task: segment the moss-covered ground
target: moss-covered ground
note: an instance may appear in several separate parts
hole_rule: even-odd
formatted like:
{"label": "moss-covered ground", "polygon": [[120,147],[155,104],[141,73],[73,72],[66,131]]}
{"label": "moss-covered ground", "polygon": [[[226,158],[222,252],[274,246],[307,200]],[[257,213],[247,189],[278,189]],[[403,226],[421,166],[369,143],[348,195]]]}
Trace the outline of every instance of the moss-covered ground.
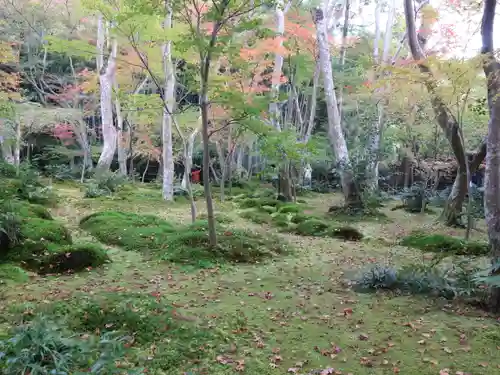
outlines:
{"label": "moss-covered ground", "polygon": [[[371,263],[402,265],[423,260],[434,255],[401,245],[401,239],[417,231],[462,237],[461,229],[444,228],[435,222],[436,216],[390,211],[390,203],[383,210],[387,217],[380,221],[374,220],[348,223],[363,232],[363,241],[348,241],[327,237],[313,237],[281,232],[279,227],[265,223],[257,224],[240,216],[239,207],[232,202],[214,202],[228,231],[246,230],[264,238],[276,235],[295,250],[252,264],[223,264],[207,268],[197,268],[152,258],[141,249],[107,246],[110,263],[72,275],[22,275],[18,269],[5,269],[0,272],[14,274],[15,284],[0,284],[0,332],[15,321],[47,309],[68,319],[80,330],[123,330],[135,336],[136,357],[126,360],[147,366],[149,374],[228,374],[239,372],[258,374],[306,373],[322,369],[324,374],[399,374],[411,375],[466,374],[491,375],[500,373],[500,326],[495,318],[470,306],[424,296],[397,296],[385,294],[357,294],[349,288],[348,279]],[[112,197],[85,199],[79,186],[60,185],[54,187],[59,197],[59,205],[49,209],[53,219],[65,224],[75,241],[96,243],[96,239],[80,225],[80,220],[93,213],[107,211],[152,215],[176,226],[188,225],[191,219],[187,201],[168,204],[161,201],[161,191],[143,186],[130,187]],[[333,195],[313,195],[304,198],[305,214],[322,215],[330,205],[341,204],[341,197]],[[473,240],[484,241],[486,236],[480,231],[473,231]],[[204,215],[204,201],[200,198],[196,203]],[[331,216],[332,224],[345,225]]]}

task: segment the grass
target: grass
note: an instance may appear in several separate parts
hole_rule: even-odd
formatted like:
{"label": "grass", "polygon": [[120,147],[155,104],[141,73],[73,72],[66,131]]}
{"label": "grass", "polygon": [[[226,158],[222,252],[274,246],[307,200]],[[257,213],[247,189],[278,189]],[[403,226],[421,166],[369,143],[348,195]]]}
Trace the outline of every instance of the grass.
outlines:
{"label": "grass", "polygon": [[[411,215],[401,211],[383,210],[391,221],[363,222],[355,224],[368,238],[359,242],[346,242],[330,237],[299,236],[293,233],[276,233],[279,228],[265,224],[256,224],[240,217],[231,204],[216,201],[217,210],[231,218],[230,229],[251,231],[263,238],[274,236],[298,248],[294,254],[283,254],[269,262],[239,265],[235,267],[188,270],[178,264],[147,259],[147,247],[156,242],[149,239],[142,252],[113,247],[106,252],[113,262],[104,267],[75,275],[39,277],[13,288],[0,289],[0,315],[6,325],[18,316],[28,317],[40,308],[60,304],[52,314],[69,318],[81,311],[98,315],[86,327],[81,320],[85,313],[75,319],[76,329],[117,328],[151,337],[136,337],[137,358],[152,358],[148,372],[156,374],[169,373],[170,366],[176,365],[175,373],[186,371],[225,374],[235,373],[238,365],[248,374],[282,374],[293,368],[304,375],[315,369],[334,368],[342,373],[381,375],[389,374],[434,375],[447,368],[452,375],[458,372],[487,375],[498,374],[500,362],[497,348],[500,338],[500,327],[488,315],[471,307],[428,297],[355,293],[348,285],[348,280],[372,263],[381,262],[398,266],[422,261],[422,252],[399,244],[397,240],[419,230],[427,233],[463,237],[463,230],[441,227],[432,215]],[[190,216],[188,204],[164,205],[155,191],[148,191],[145,199],[106,199],[105,209],[123,212],[122,220],[128,214],[154,215],[175,227],[188,225]],[[82,205],[82,192],[73,187],[61,186],[56,189],[64,201],[50,213],[69,228],[75,241],[92,240],[88,233],[79,229],[79,220],[104,208],[98,200]],[[307,215],[320,215],[340,198],[332,194],[306,197]],[[141,230],[160,226],[158,219],[144,219]],[[162,329],[155,313],[172,325],[172,334]],[[113,226],[116,216],[100,223],[102,232]],[[484,241],[484,233],[473,231],[473,241]],[[137,230],[137,221],[129,221],[130,225],[125,233]],[[127,311],[144,318],[141,322],[132,316],[123,320]],[[155,329],[127,324],[146,324],[150,320]],[[173,231],[165,227],[165,238],[171,238]],[[101,303],[105,303],[102,315],[96,314]],[[113,246],[122,245],[118,236]],[[162,349],[153,353],[152,345]],[[179,327],[185,328],[184,335],[178,331]],[[204,203],[201,199],[197,203],[201,209]],[[77,308],[70,307],[80,300]]]}

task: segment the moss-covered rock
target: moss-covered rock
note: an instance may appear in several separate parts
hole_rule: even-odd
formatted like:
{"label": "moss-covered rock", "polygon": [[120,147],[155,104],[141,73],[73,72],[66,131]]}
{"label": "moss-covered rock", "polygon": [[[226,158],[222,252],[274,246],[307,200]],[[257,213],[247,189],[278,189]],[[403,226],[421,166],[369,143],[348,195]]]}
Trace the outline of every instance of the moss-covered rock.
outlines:
{"label": "moss-covered rock", "polygon": [[414,232],[400,241],[401,245],[422,250],[426,252],[447,253],[455,255],[484,256],[489,254],[490,250],[489,244],[487,242],[473,241],[466,241],[460,238],[439,234],[428,234],[421,232]]}
{"label": "moss-covered rock", "polygon": [[90,267],[94,268],[102,265],[110,261],[105,248],[101,245],[90,243],[80,243],[78,244],[68,245],[53,247],[55,246],[50,247],[50,253],[42,258],[39,265],[38,273],[42,274],[55,273],[61,273],[70,271],[75,272],[83,270]]}

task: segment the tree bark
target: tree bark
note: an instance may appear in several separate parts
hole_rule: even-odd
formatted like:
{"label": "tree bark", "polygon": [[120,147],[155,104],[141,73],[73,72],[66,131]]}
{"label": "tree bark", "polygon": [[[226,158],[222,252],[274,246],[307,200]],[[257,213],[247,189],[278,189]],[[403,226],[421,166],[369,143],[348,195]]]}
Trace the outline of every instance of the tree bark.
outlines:
{"label": "tree bark", "polygon": [[184,173],[181,185],[183,189],[187,189],[188,182],[190,181],[190,177],[193,161],[194,145],[196,137],[199,132],[199,129],[195,129],[189,136],[187,141],[186,148],[184,155]]}
{"label": "tree bark", "polygon": [[[368,135],[367,154],[366,177],[367,175],[366,186],[369,190],[374,191],[378,190],[379,172],[379,163],[380,153],[381,135],[384,123],[386,100],[381,97],[377,104],[377,119],[370,130]],[[375,69],[382,69],[391,62],[389,54],[392,42],[392,31],[394,20],[396,1],[392,0],[388,5],[387,19],[384,37],[382,56],[380,61],[378,61],[378,46],[374,50],[374,64],[379,66]],[[376,35],[374,43],[377,46],[379,42],[380,35]],[[384,71],[377,72],[377,79],[384,75]],[[377,2],[377,8],[381,7],[380,2]],[[381,20],[376,18],[378,24]],[[380,88],[379,92],[384,90]]]}
{"label": "tree bark", "polygon": [[105,34],[106,28],[101,14],[98,21],[98,35],[97,46],[98,50],[97,63],[97,67],[99,71],[100,95],[100,104],[103,142],[103,146],[101,154],[99,158],[96,170],[97,175],[108,172],[113,161],[117,145],[117,132],[113,122],[113,107],[112,96],[113,84],[116,67],[117,42],[114,38],[112,42],[111,52],[106,64],[104,63],[105,47]]}
{"label": "tree bark", "polygon": [[127,157],[126,147],[127,145],[125,141],[124,134],[124,121],[121,109],[121,105],[119,97],[119,88],[118,84],[115,78],[114,82],[115,96],[115,105],[117,125],[117,149],[119,169],[120,174],[127,177],[127,165],[126,161]]}
{"label": "tree bark", "polygon": [[354,207],[362,204],[354,179],[353,173],[346,142],[342,129],[335,89],[330,53],[327,35],[326,22],[323,9],[316,8],[314,16],[314,20],[316,25],[317,37],[321,70],[323,77],[325,96],[327,106],[328,120],[328,135],[330,143],[335,155],[337,164],[340,171],[342,188],[346,205]]}
{"label": "tree bark", "polygon": [[[413,59],[415,60],[423,76],[424,83],[431,98],[431,103],[438,123],[449,142],[454,155],[457,161],[458,167],[457,178],[461,180],[456,183],[456,194],[449,197],[445,210],[446,224],[455,226],[462,224],[454,220],[460,215],[467,190],[466,177],[467,172],[466,160],[463,146],[460,135],[460,125],[437,91],[437,82],[425,61],[425,55],[422,48],[424,47],[430,32],[430,27],[423,25],[419,28],[424,31],[419,35],[417,35],[412,0],[405,0],[404,4],[405,10],[405,16],[407,27],[408,41]],[[465,191],[461,190],[465,187]]]}
{"label": "tree bark", "polygon": [[[484,56],[483,69],[487,79],[487,93],[490,116],[488,125],[487,148],[485,178],[485,191],[484,202],[485,214],[488,236],[491,249],[491,254],[492,274],[496,275],[500,274],[500,101],[498,97],[500,93],[500,64],[495,58],[493,52],[493,27],[497,0],[485,0],[481,29],[482,41],[482,49],[481,51]],[[500,311],[500,287],[492,287],[490,294],[490,307],[496,312]]]}
{"label": "tree bark", "polygon": [[[172,62],[171,41],[167,41],[162,47],[163,63],[163,68],[165,77],[164,92],[163,98],[164,102],[163,108],[162,127],[162,150],[163,168],[162,191],[163,199],[167,201],[173,201],[174,168],[173,155],[172,128],[172,119],[175,102],[175,82],[174,67]],[[170,2],[166,1],[165,5],[166,9],[166,17],[164,25],[164,29],[170,29],[172,26],[172,10]]]}

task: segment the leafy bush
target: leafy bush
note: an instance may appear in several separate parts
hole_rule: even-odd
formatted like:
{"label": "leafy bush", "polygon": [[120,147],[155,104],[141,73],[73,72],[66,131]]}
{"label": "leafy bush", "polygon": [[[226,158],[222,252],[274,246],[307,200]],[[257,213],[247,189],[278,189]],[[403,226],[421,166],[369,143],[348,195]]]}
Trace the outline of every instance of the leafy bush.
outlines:
{"label": "leafy bush", "polygon": [[2,253],[6,253],[7,249],[20,243],[22,238],[21,227],[21,221],[18,216],[14,214],[14,210],[8,212],[4,206],[2,212],[0,212],[0,256]]}
{"label": "leafy bush", "polygon": [[0,175],[1,177],[10,178],[16,178],[17,174],[17,170],[15,166],[4,161],[5,160],[0,160]]}
{"label": "leafy bush", "polygon": [[68,245],[58,247],[50,254],[44,256],[40,263],[38,273],[42,274],[53,273],[60,273],[70,271],[80,271],[92,267],[92,268],[97,267],[109,262],[109,258],[106,249],[100,245],[91,243],[82,243],[78,244]]}
{"label": "leafy bush", "polygon": [[490,251],[488,242],[466,241],[462,239],[450,236],[438,234],[428,234],[421,232],[414,232],[400,241],[401,245],[422,250],[426,252],[446,253],[450,255],[458,255],[481,256],[487,255]]}
{"label": "leafy bush", "polygon": [[123,344],[124,338],[116,338],[109,334],[103,335],[96,340],[92,338],[84,339],[79,335],[61,328],[61,326],[42,317],[40,317],[29,323],[16,327],[9,332],[9,339],[0,342],[0,369],[3,375],[14,375],[25,374],[36,375],[89,373],[106,375],[120,373],[124,369],[118,369],[115,362],[124,356]]}
{"label": "leafy bush", "polygon": [[112,193],[108,190],[102,189],[95,183],[87,183],[85,187],[84,198],[96,198],[106,196],[108,196]]}
{"label": "leafy bush", "polygon": [[110,173],[105,173],[101,175],[96,178],[97,187],[103,190],[107,190],[112,193],[116,192],[127,182],[127,177],[122,175],[118,172],[108,172]]}
{"label": "leafy bush", "polygon": [[125,251],[136,251],[146,253],[165,251],[167,239],[176,229],[169,223],[153,215],[141,215],[130,213],[111,211],[93,213],[80,221],[81,228],[89,232],[103,243],[122,247]]}
{"label": "leafy bush", "polygon": [[25,282],[29,280],[28,274],[21,268],[12,264],[6,263],[4,264],[0,264],[0,284],[5,283],[10,281],[17,282]]}
{"label": "leafy bush", "polygon": [[410,294],[429,294],[450,299],[460,295],[460,285],[454,285],[453,280],[448,277],[445,273],[437,268],[418,264],[412,264],[397,270],[391,267],[380,265],[375,265],[365,271],[355,280],[355,290],[361,291],[392,290]]}

